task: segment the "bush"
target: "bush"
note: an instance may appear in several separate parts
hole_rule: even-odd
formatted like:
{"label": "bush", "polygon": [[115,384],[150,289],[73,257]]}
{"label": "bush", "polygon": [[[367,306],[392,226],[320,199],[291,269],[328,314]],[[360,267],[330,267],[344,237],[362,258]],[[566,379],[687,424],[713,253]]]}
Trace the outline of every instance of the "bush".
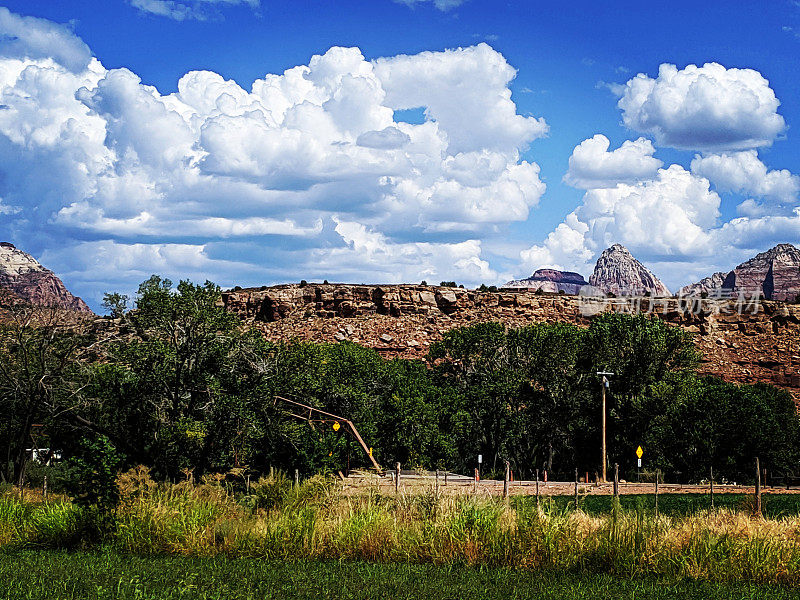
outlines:
{"label": "bush", "polygon": [[122,462],[121,458],[109,440],[104,435],[94,439],[85,438],[81,441],[77,454],[66,461],[65,468],[69,470],[68,479],[65,486],[67,490],[74,498],[77,506],[97,509],[101,513],[107,514],[115,509],[119,501],[119,492],[116,482],[117,472]]}

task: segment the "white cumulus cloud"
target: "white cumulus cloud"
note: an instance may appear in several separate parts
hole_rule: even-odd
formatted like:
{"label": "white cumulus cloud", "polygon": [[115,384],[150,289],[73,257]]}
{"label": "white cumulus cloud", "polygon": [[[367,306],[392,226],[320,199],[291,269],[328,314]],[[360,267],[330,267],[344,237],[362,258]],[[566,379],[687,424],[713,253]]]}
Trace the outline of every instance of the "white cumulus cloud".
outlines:
{"label": "white cumulus cloud", "polygon": [[[486,45],[367,61],[358,48],[334,48],[284,72],[266,75],[246,88],[209,71],[191,71],[181,78],[174,94],[162,94],[128,69],[109,69],[91,57],[82,67],[68,54],[41,51],[39,42],[0,53],[0,196],[3,209],[0,236],[53,261],[54,268],[64,264],[68,285],[95,302],[119,280],[120,261],[128,252],[143,264],[136,274],[152,269],[176,278],[190,256],[197,272],[207,268],[210,276],[226,272],[225,281],[240,273],[243,285],[348,274],[367,280],[377,260],[385,277],[413,281],[436,276],[475,284],[499,276],[488,264],[477,238],[500,236],[508,223],[526,220],[546,189],[536,163],[521,159],[521,152],[548,130],[543,120],[518,114],[508,86],[516,73],[501,54]],[[423,123],[394,122],[394,111],[421,106],[427,115]],[[365,252],[360,238],[379,241],[374,253]],[[102,253],[99,262],[92,262],[91,252]]]}
{"label": "white cumulus cloud", "polygon": [[569,160],[569,169],[564,178],[565,182],[575,187],[584,189],[613,187],[620,183],[632,183],[653,177],[664,163],[653,157],[655,150],[651,141],[643,137],[633,141],[627,140],[617,149],[609,152],[610,140],[602,134],[597,134],[591,138],[585,140],[575,148]]}
{"label": "white cumulus cloud", "polygon": [[800,178],[787,170],[769,170],[759,158],[755,149],[747,151],[697,156],[692,160],[691,167],[692,172],[709,179],[720,190],[764,199],[779,204],[791,204],[796,203],[800,189]]}
{"label": "white cumulus cloud", "polygon": [[572,213],[548,236],[542,245],[536,245],[522,252],[522,258],[528,268],[535,269],[544,266],[557,266],[585,273],[590,271],[593,257],[613,243],[622,243],[635,255],[643,257],[666,256],[686,257],[705,256],[713,251],[708,230],[716,225],[719,214],[720,197],[710,189],[709,180],[694,175],[677,164],[659,170],[654,178],[633,184],[619,184],[612,188],[596,188],[587,191],[580,206]]}
{"label": "white cumulus cloud", "polygon": [[18,15],[0,6],[0,56],[8,58],[46,59],[51,58],[73,71],[80,71],[86,68],[91,58],[91,51],[85,43],[74,35],[70,29],[65,26],[44,19]]}
{"label": "white cumulus cloud", "polygon": [[657,79],[641,74],[629,80],[622,88],[618,105],[623,113],[623,122],[628,128],[654,137],[659,144],[682,149],[712,151],[748,149],[770,145],[785,129],[784,119],[777,111],[780,104],[768,82],[759,72],[751,69],[728,68],[716,63],[707,63],[701,67],[690,65],[680,70],[673,64],[661,64]]}

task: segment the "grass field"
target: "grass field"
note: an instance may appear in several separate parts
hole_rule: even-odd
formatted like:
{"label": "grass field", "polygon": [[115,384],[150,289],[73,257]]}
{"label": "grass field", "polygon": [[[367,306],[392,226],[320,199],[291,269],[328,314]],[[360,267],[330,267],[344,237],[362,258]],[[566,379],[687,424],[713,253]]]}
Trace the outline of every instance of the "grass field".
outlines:
{"label": "grass field", "polygon": [[[711,509],[711,499],[709,494],[689,493],[670,493],[660,495],[658,502],[659,512],[666,516],[687,516]],[[796,494],[768,493],[762,495],[762,512],[766,518],[780,518],[800,515],[800,495]],[[722,494],[717,493],[714,497],[714,508],[735,511],[753,511],[753,494],[726,493]],[[611,513],[613,501],[613,496],[588,495],[579,497],[579,506],[582,511],[594,516]],[[655,499],[652,494],[633,494],[620,496],[620,505],[623,510],[654,512]],[[574,498],[570,496],[556,496],[552,497],[556,506],[565,508],[574,506]],[[535,498],[530,496],[512,498],[512,505],[518,506],[535,504]]]}
{"label": "grass field", "polygon": [[[660,498],[658,517],[651,509],[649,496],[627,496],[614,508],[609,497],[582,497],[577,511],[568,497],[546,499],[537,507],[534,499],[438,495],[432,489],[396,494],[370,488],[357,495],[345,494],[336,479],[317,476],[296,487],[282,476],[253,482],[249,494],[235,493],[221,481],[156,483],[143,468],[119,476],[120,504],[105,513],[78,505],[63,497],[44,500],[30,492],[22,499],[17,490],[0,496],[0,542],[2,583],[9,587],[8,598],[61,586],[58,597],[80,597],[90,592],[99,597],[177,597],[182,576],[195,571],[200,579],[213,578],[199,587],[210,598],[220,586],[236,586],[226,597],[264,594],[253,585],[275,586],[312,572],[309,580],[289,585],[295,591],[323,584],[320,597],[344,597],[333,588],[335,580],[365,576],[365,588],[394,589],[405,581],[412,595],[398,597],[493,597],[451,593],[458,580],[447,581],[450,572],[464,578],[464,590],[482,589],[480,577],[504,577],[512,588],[524,590],[516,597],[609,597],[609,590],[660,598],[664,582],[681,587],[683,597],[791,597],[789,588],[759,586],[800,586],[800,517],[796,496],[765,496],[766,518],[753,513],[750,496],[719,495],[716,511],[707,510],[704,496],[672,495]],[[561,590],[559,595],[541,595],[541,590]],[[86,588],[95,578],[100,589]],[[150,590],[160,580],[164,587]],[[71,549],[75,554],[52,552]]]}
{"label": "grass field", "polygon": [[137,557],[109,552],[70,553],[55,551],[25,551],[0,554],[0,600],[145,599],[319,599],[373,599],[412,600],[466,599],[503,600],[534,598],[545,600],[633,599],[640,600],[780,600],[800,597],[800,592],[786,587],[739,584],[714,584],[689,580],[650,578],[620,579],[609,576],[572,573],[532,572],[524,570],[404,564],[377,564],[361,562],[315,561],[288,562],[247,559],[172,557]]}

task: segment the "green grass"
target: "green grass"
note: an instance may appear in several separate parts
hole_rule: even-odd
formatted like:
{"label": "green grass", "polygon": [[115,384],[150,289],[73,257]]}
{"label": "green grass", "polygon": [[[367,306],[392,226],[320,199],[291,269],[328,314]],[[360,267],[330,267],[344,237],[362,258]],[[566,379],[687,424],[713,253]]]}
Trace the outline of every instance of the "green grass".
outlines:
{"label": "green grass", "polygon": [[523,570],[404,564],[376,564],[360,562],[316,561],[287,562],[246,559],[171,557],[138,557],[109,552],[71,553],[56,551],[25,551],[0,554],[0,600],[134,599],[138,600],[191,598],[206,599],[376,599],[408,600],[471,599],[500,600],[531,598],[551,600],[623,599],[652,600],[694,599],[699,600],[776,600],[800,597],[800,592],[786,587],[739,584],[713,584],[688,580],[647,578],[619,579],[606,575],[589,575],[578,573],[531,572]]}
{"label": "green grass", "polygon": [[[710,495],[693,493],[681,494],[660,494],[658,502],[659,512],[667,516],[688,516],[711,508]],[[800,494],[771,493],[762,495],[762,510],[765,517],[776,518],[800,515]],[[735,511],[745,511],[752,510],[753,496],[749,494],[716,493],[714,497],[715,508],[723,508]],[[589,495],[579,497],[579,506],[586,513],[597,516],[610,513],[613,501],[612,496],[602,496]],[[654,496],[650,494],[620,495],[620,507],[626,510],[654,512]],[[574,498],[570,496],[556,496],[552,498],[556,506],[563,508],[574,506]],[[514,505],[525,504],[535,504],[535,498],[530,496],[511,498]]]}

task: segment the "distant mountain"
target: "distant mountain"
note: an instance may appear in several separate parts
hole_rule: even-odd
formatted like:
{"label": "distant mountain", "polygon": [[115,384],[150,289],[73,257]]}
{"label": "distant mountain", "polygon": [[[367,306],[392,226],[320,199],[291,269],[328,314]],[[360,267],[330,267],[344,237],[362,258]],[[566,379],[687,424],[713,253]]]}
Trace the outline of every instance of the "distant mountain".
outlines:
{"label": "distant mountain", "polygon": [[597,262],[593,273],[589,279],[589,284],[606,292],[622,296],[634,296],[649,293],[655,296],[671,296],[667,287],[641,263],[631,255],[628,249],[618,243],[603,251]]}
{"label": "distant mountain", "polygon": [[525,289],[531,291],[542,290],[543,292],[556,293],[563,291],[564,293],[573,295],[578,294],[581,288],[588,284],[582,275],[574,272],[566,272],[553,269],[539,269],[533,273],[532,277],[508,282],[502,287]]}
{"label": "distant mountain", "polygon": [[679,294],[687,295],[707,293],[712,294],[724,291],[726,296],[742,294],[748,298],[758,293],[764,298],[778,301],[793,302],[800,296],[800,249],[791,244],[780,244],[739,265],[728,273],[717,273],[694,284],[681,288]]}
{"label": "distant mountain", "polygon": [[739,265],[725,277],[722,288],[731,290],[735,293],[743,292],[750,297],[755,291],[760,291],[766,299],[782,301],[794,301],[800,294],[800,249],[790,244],[781,244]]}
{"label": "distant mountain", "polygon": [[66,288],[61,280],[51,271],[43,266],[30,255],[16,248],[13,244],[6,242],[0,242],[0,288],[17,296],[23,300],[37,305],[58,306],[66,309],[83,312],[92,312],[83,300],[71,294]]}
{"label": "distant mountain", "polygon": [[723,287],[723,283],[727,274],[723,272],[717,272],[709,277],[706,277],[696,283],[682,287],[677,293],[678,296],[699,296],[705,293],[710,295]]}

